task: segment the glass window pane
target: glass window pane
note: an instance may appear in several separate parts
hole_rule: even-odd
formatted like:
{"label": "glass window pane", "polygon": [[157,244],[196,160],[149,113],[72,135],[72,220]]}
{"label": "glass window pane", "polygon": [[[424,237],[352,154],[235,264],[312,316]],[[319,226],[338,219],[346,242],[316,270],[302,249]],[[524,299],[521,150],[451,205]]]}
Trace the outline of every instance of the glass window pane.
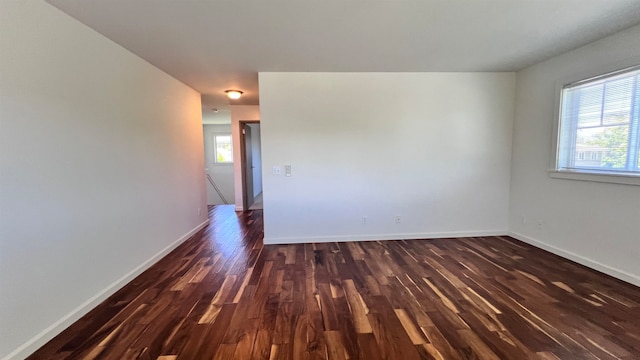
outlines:
{"label": "glass window pane", "polygon": [[231,135],[217,135],[214,137],[215,151],[215,161],[218,163],[227,163],[233,161],[233,156],[231,139]]}
{"label": "glass window pane", "polygon": [[584,152],[596,153],[596,159],[577,156],[575,163],[576,168],[577,167],[611,169],[625,169],[627,157],[629,126],[626,125],[622,126],[617,126],[601,127],[577,130],[576,152],[584,153]]}

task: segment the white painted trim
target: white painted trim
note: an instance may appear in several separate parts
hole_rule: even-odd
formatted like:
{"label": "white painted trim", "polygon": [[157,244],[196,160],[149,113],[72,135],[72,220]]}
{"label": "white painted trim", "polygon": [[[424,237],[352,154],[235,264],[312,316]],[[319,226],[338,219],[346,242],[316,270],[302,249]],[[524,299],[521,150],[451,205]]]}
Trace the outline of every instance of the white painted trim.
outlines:
{"label": "white painted trim", "polygon": [[208,219],[197,226],[135,268],[81,304],[76,308],[26,342],[4,357],[1,360],[23,359],[30,355],[53,338],[105,300],[146,270],[200,230],[209,224]]}
{"label": "white painted trim", "polygon": [[550,177],[554,178],[586,181],[610,183],[613,183],[629,185],[640,185],[640,173],[638,174],[625,173],[623,174],[591,172],[575,170],[576,171],[566,170],[549,170],[548,172]]}
{"label": "white painted trim", "polygon": [[320,236],[281,237],[264,237],[264,245],[287,244],[310,243],[345,242],[370,241],[387,240],[402,240],[425,239],[443,238],[466,237],[491,236],[503,236],[507,234],[507,230],[491,230],[487,231],[469,231],[447,232],[417,233],[380,234],[356,235]]}
{"label": "white painted trim", "polygon": [[508,235],[516,239],[552,253],[603,273],[636,286],[640,286],[640,277],[636,275],[612,267],[563,249],[554,246],[532,238],[515,232],[509,232]]}
{"label": "white painted trim", "polygon": [[260,121],[260,109],[259,105],[230,105],[233,158],[237,160],[233,162],[234,172],[234,186],[236,211],[244,211],[243,204],[243,190],[242,177],[241,144],[241,139],[240,122],[243,121]]}

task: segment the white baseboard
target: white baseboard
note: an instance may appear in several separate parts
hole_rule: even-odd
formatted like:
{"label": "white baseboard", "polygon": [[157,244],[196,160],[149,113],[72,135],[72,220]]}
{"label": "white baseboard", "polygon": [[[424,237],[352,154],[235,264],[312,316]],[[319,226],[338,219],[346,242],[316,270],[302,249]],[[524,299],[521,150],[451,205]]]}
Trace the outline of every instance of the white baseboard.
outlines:
{"label": "white baseboard", "polygon": [[640,277],[610,266],[563,249],[554,246],[521,234],[513,232],[509,232],[508,235],[514,238],[562,257],[611,276],[623,281],[627,282],[636,286],[640,286]]}
{"label": "white baseboard", "polygon": [[402,240],[425,239],[443,238],[464,237],[493,236],[503,236],[507,234],[507,229],[502,230],[496,230],[445,232],[415,233],[379,234],[353,235],[323,236],[278,237],[269,237],[265,236],[264,241],[264,245],[283,244],[314,243],[341,242],[372,241],[385,240]]}
{"label": "white baseboard", "polygon": [[200,230],[209,224],[209,220],[206,220],[172,243],[132,270],[84,302],[73,310],[7,355],[2,360],[24,359],[42,346],[105,300],[169,253]]}

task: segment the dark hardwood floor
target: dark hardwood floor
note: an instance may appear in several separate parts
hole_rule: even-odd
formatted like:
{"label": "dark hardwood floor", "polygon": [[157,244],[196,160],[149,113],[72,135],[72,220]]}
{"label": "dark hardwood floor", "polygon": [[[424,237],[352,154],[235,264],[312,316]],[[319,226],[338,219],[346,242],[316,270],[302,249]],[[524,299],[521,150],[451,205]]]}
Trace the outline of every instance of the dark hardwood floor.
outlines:
{"label": "dark hardwood floor", "polygon": [[261,210],[236,214],[231,206],[218,206],[210,210],[211,224],[33,354],[29,359],[445,359],[640,359],[640,289],[507,237],[486,237],[451,239],[262,246],[263,227]]}

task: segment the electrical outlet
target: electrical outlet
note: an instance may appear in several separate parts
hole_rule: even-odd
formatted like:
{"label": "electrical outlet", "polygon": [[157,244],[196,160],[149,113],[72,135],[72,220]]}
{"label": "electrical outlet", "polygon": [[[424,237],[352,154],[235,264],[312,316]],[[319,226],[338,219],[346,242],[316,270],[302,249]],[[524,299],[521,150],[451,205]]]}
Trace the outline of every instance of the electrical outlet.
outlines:
{"label": "electrical outlet", "polygon": [[400,224],[401,222],[401,216],[397,215],[395,217],[395,223]]}
{"label": "electrical outlet", "polygon": [[201,213],[201,208],[197,208],[197,215],[200,216],[202,212]]}
{"label": "electrical outlet", "polygon": [[536,226],[538,230],[542,230],[543,228],[543,222],[542,220],[538,220],[537,224],[536,225]]}
{"label": "electrical outlet", "polygon": [[281,175],[282,173],[282,167],[280,166],[273,166],[272,170],[272,174],[275,175]]}
{"label": "electrical outlet", "polygon": [[292,174],[291,165],[288,164],[284,166],[285,170],[285,176],[289,177],[293,175]]}
{"label": "electrical outlet", "polygon": [[521,220],[521,221],[523,225],[527,223],[527,220],[525,215],[522,215]]}
{"label": "electrical outlet", "polygon": [[362,217],[361,221],[363,225],[366,224],[367,224],[367,218],[366,216],[362,216]]}

